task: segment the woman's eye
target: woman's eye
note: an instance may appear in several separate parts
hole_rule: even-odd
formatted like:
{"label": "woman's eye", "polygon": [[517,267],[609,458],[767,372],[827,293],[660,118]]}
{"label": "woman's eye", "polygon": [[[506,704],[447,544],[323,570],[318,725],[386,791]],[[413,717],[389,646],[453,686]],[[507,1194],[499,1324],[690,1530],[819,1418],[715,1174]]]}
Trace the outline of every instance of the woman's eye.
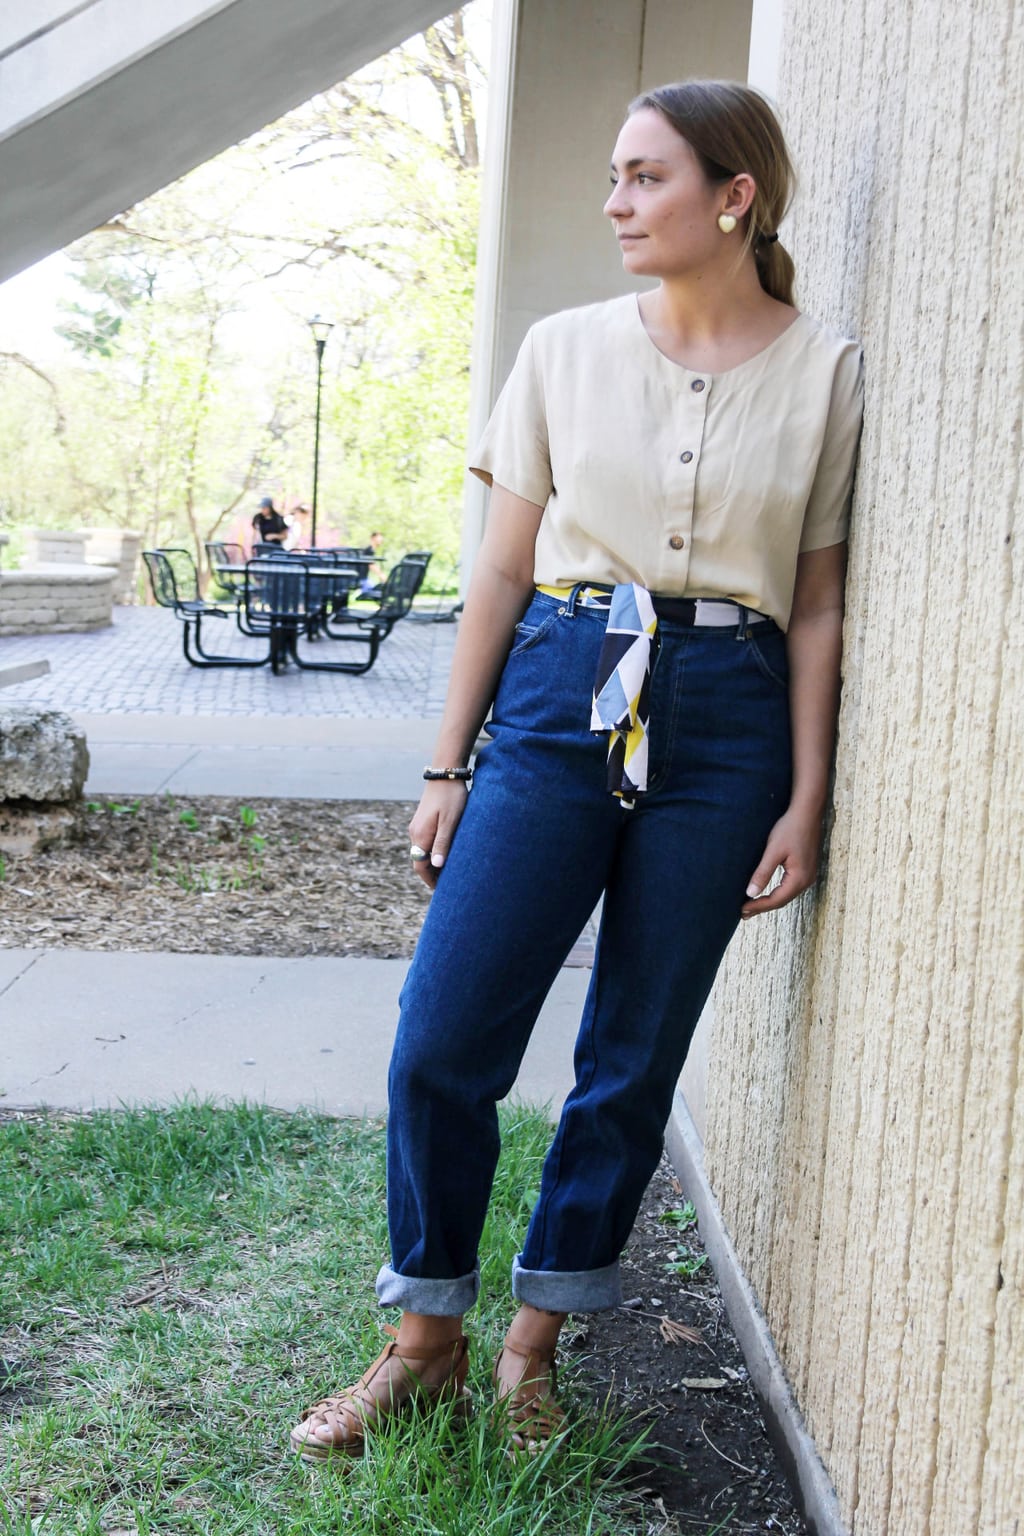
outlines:
{"label": "woman's eye", "polygon": [[638,183],[643,184],[652,184],[655,182],[656,178],[649,173],[641,173],[638,174],[637,179]]}

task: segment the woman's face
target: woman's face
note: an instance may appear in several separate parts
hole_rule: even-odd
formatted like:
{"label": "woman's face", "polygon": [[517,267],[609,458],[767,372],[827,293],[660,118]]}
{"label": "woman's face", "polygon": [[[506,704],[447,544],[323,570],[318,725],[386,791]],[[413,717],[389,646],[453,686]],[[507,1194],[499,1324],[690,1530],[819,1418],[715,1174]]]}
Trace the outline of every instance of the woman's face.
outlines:
{"label": "woman's face", "polygon": [[612,190],[603,210],[613,222],[627,272],[667,278],[694,271],[724,253],[724,240],[716,222],[727,201],[728,183],[709,183],[691,146],[680,136],[660,112],[643,107],[627,119],[618,136],[611,161]]}

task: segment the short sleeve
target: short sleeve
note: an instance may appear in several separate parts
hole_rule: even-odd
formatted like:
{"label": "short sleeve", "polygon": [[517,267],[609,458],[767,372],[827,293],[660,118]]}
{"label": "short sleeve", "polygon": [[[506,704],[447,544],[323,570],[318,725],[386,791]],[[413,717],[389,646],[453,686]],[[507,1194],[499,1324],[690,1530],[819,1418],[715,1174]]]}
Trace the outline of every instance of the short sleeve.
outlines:
{"label": "short sleeve", "polygon": [[531,328],[521,347],[514,366],[496,402],[483,436],[469,462],[469,469],[490,486],[495,480],[517,495],[541,507],[545,507],[553,489],[549,447],[546,402],[537,364],[534,333]]}
{"label": "short sleeve", "polygon": [[799,548],[800,553],[828,547],[843,542],[847,537],[855,467],[862,423],[863,397],[863,358],[859,346],[850,342],[839,358],[833,377],[832,392],[822,447],[805,514]]}

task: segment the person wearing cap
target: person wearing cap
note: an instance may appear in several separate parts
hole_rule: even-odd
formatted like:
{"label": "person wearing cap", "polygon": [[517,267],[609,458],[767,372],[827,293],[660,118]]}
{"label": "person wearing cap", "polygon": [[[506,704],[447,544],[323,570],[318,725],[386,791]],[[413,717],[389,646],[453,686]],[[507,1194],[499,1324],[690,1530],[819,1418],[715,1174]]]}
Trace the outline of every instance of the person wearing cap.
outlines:
{"label": "person wearing cap", "polygon": [[264,497],[260,503],[259,509],[252,519],[252,527],[256,534],[257,541],[261,543],[270,543],[283,544],[286,538],[291,520],[276,510],[272,497]]}

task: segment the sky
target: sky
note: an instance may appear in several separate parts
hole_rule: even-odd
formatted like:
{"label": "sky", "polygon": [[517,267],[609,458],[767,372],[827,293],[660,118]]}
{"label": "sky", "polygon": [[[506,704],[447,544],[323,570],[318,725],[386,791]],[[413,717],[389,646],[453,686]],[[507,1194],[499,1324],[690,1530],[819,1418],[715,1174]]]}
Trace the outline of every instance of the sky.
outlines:
{"label": "sky", "polygon": [[36,362],[47,363],[67,353],[67,346],[52,330],[59,320],[58,299],[69,286],[69,262],[60,251],[38,263],[0,285],[0,352],[12,351],[30,355]]}

